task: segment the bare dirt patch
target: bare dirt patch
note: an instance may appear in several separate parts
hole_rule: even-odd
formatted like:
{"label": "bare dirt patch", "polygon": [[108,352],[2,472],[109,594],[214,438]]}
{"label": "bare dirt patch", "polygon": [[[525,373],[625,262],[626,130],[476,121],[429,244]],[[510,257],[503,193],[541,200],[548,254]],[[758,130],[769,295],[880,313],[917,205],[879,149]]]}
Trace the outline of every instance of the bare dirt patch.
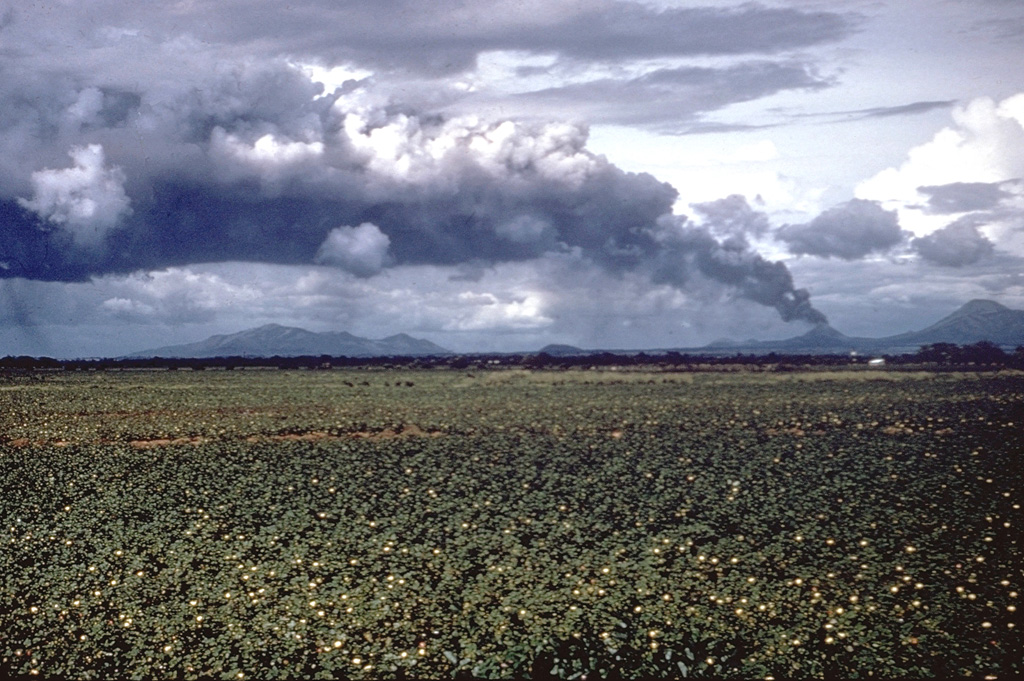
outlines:
{"label": "bare dirt patch", "polygon": [[[306,433],[296,433],[282,434],[266,436],[266,439],[281,441],[316,441],[334,438],[337,439],[337,437],[322,431],[313,431]],[[258,436],[254,438],[248,438],[252,441],[259,441]]]}
{"label": "bare dirt patch", "polygon": [[314,431],[303,433],[291,433],[262,436],[257,435],[246,438],[247,442],[257,442],[265,440],[278,441],[310,441],[341,440],[354,438],[358,439],[381,440],[416,437],[427,437],[431,438],[442,437],[444,433],[437,431],[427,431],[414,424],[404,425],[400,430],[386,429],[379,431],[353,431],[334,434],[323,431]]}
{"label": "bare dirt patch", "polygon": [[362,431],[350,433],[348,436],[366,439],[373,439],[378,440],[408,437],[442,437],[444,434],[438,431],[426,431],[414,424],[410,424],[404,426],[399,432],[391,429],[387,429],[377,432]]}

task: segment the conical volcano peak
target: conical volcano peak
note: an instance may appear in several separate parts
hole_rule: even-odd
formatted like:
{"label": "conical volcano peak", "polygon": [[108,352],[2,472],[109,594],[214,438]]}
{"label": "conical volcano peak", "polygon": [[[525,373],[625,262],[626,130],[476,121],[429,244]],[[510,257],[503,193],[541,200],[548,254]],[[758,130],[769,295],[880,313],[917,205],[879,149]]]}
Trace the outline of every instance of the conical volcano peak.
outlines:
{"label": "conical volcano peak", "polygon": [[809,338],[842,338],[846,336],[843,333],[839,331],[826,322],[816,324],[815,326],[800,337]]}

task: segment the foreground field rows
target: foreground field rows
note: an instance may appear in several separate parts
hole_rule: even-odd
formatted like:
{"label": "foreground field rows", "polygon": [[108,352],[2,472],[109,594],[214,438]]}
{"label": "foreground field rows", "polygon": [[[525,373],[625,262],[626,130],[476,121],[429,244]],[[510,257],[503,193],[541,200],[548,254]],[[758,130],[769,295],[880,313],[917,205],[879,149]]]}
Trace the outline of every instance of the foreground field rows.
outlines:
{"label": "foreground field rows", "polygon": [[337,370],[320,372],[69,372],[0,382],[0,515],[6,527],[0,566],[0,673],[75,677],[386,678],[645,676],[853,676],[1010,675],[1022,672],[1018,608],[1022,582],[1021,527],[1024,377],[1018,373],[962,374],[838,372],[776,375],[591,372]]}

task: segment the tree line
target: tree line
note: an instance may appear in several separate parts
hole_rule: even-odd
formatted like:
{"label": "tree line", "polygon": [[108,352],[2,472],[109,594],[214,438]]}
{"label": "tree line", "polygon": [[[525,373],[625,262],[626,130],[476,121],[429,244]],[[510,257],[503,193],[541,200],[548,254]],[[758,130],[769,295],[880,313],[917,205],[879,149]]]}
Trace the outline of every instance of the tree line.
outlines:
{"label": "tree line", "polygon": [[[834,354],[793,354],[773,352],[762,354],[697,354],[675,351],[644,353],[616,353],[605,351],[561,356],[543,353],[447,355],[422,357],[396,356],[383,357],[303,356],[180,358],[120,358],[64,360],[47,357],[11,356],[0,358],[0,373],[55,371],[167,370],[242,370],[246,369],[325,370],[344,367],[479,370],[510,368],[556,369],[576,369],[622,367],[650,367],[683,370],[720,369],[724,367],[785,371],[805,367],[827,367],[867,365],[871,358],[866,355]],[[879,356],[886,364],[898,366],[919,365],[960,368],[1024,368],[1024,345],[1008,351],[993,343],[984,341],[972,344],[937,343],[923,346],[915,353]]]}

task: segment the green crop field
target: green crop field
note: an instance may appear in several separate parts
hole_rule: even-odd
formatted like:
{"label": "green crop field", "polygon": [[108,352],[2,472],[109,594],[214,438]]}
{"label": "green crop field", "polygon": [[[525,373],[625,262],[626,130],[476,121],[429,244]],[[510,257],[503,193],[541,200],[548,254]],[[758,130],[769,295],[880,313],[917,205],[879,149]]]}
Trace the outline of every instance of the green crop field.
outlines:
{"label": "green crop field", "polygon": [[795,372],[790,374],[581,371],[352,371],[63,372],[11,377],[0,383],[0,542],[0,673],[85,678],[260,678],[645,677],[1012,676],[1024,671],[1018,608],[1024,580],[1020,537],[1024,446],[1024,373]]}

